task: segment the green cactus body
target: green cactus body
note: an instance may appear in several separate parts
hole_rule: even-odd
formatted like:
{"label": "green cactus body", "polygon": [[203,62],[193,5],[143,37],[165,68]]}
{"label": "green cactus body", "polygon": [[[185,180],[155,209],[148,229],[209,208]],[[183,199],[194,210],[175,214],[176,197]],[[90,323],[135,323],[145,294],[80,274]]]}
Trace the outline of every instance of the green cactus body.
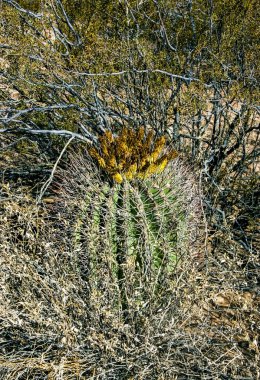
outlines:
{"label": "green cactus body", "polygon": [[[73,175],[84,178],[83,186],[79,185],[79,181],[70,181],[70,197],[77,206],[72,227],[72,249],[87,260],[88,272],[87,280],[92,297],[103,297],[104,302],[110,302],[111,307],[116,308],[126,322],[138,310],[144,308],[147,303],[156,302],[160,299],[160,294],[166,291],[174,280],[175,269],[178,262],[189,250],[191,216],[194,210],[194,195],[192,195],[191,184],[187,185],[187,181],[184,177],[181,165],[177,163],[168,165],[164,172],[143,180],[125,181],[120,184],[107,182],[101,178],[98,170],[94,165],[83,173],[79,171],[80,164],[74,165]],[[72,190],[75,196],[71,197]]]}

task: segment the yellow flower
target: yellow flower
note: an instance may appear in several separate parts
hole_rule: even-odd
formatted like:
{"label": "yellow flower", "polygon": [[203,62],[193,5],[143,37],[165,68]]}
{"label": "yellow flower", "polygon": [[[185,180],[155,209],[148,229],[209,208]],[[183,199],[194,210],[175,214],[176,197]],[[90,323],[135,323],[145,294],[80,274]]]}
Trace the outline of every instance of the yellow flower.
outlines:
{"label": "yellow flower", "polygon": [[123,127],[118,136],[115,139],[110,131],[106,131],[99,139],[100,147],[100,151],[92,147],[89,150],[90,156],[94,158],[102,169],[103,169],[118,183],[122,183],[124,179],[131,180],[135,178],[146,178],[154,174],[162,172],[170,160],[174,158],[178,155],[174,149],[167,152],[165,148],[166,142],[165,136],[154,138],[155,133],[150,129],[145,137],[145,128],[142,127],[137,130],[130,128]]}
{"label": "yellow flower", "polygon": [[100,167],[105,168],[106,166],[105,160],[101,157],[97,157],[99,158],[97,160],[100,166]]}
{"label": "yellow flower", "polygon": [[113,156],[112,156],[106,161],[107,167],[107,168],[112,169],[118,168],[117,167],[117,162],[115,157]]}
{"label": "yellow flower", "polygon": [[116,172],[118,173],[114,173],[116,174],[112,175],[112,179],[113,178],[115,182],[119,183],[119,184],[123,182],[123,178],[120,173]]}
{"label": "yellow flower", "polygon": [[133,178],[135,176],[137,169],[137,163],[133,163],[135,164],[132,164],[129,168],[127,172],[125,172],[125,178],[129,180]]}
{"label": "yellow flower", "polygon": [[165,168],[168,162],[168,158],[164,158],[161,163],[157,166],[157,173],[161,173]]}

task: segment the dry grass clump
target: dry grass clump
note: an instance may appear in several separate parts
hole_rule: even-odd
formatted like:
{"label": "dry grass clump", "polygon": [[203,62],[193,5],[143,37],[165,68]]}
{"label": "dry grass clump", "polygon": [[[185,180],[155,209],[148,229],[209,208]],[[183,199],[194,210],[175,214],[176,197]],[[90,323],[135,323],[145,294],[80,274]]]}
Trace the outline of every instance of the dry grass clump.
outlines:
{"label": "dry grass clump", "polygon": [[[0,275],[1,296],[0,301],[0,379],[49,379],[170,379],[259,379],[258,329],[259,324],[257,282],[257,257],[252,254],[245,263],[241,246],[235,243],[227,231],[206,237],[206,252],[198,245],[194,251],[199,255],[202,250],[205,255],[199,269],[196,261],[186,257],[180,262],[171,285],[157,303],[149,303],[127,324],[123,321],[120,308],[115,307],[118,289],[111,280],[109,272],[101,269],[106,269],[107,256],[100,251],[95,266],[101,270],[94,273],[93,263],[88,263],[88,247],[84,239],[75,251],[73,237],[75,214],[79,208],[78,197],[88,191],[85,181],[89,168],[80,166],[81,158],[74,166],[60,174],[63,181],[60,187],[68,190],[47,200],[45,204],[36,207],[34,200],[21,190],[12,191],[7,185],[1,187]],[[88,282],[89,275],[97,280],[93,283]],[[99,180],[92,184],[99,190]],[[204,235],[206,226],[199,225]],[[190,187],[183,187],[184,192]]]}

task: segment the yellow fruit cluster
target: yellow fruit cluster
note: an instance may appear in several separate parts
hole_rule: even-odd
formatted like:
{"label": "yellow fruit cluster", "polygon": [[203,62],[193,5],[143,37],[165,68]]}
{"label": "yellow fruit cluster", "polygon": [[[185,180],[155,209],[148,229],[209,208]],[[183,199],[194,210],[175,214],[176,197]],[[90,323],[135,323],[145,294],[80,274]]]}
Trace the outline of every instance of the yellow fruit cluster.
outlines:
{"label": "yellow fruit cluster", "polygon": [[99,136],[100,149],[93,147],[89,148],[89,155],[96,160],[101,168],[105,170],[117,183],[122,183],[124,179],[130,180],[136,178],[144,179],[153,174],[162,172],[170,160],[178,156],[176,150],[170,150],[166,151],[166,139],[164,136],[157,138],[154,137],[154,133],[151,129],[146,135],[144,127],[142,127],[137,130],[124,127],[118,136],[114,138],[110,131],[106,131],[100,138]]}

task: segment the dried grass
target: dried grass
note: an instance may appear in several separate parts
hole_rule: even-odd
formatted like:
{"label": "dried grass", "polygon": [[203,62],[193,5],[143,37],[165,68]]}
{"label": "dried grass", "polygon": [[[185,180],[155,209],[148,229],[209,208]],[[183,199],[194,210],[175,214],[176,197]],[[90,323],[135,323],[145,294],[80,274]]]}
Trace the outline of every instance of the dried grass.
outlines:
{"label": "dried grass", "polygon": [[[83,273],[84,259],[78,260],[78,255],[72,251],[69,236],[72,215],[64,216],[64,198],[60,195],[46,200],[45,205],[37,207],[34,200],[21,189],[13,190],[3,184],[1,193],[0,270],[0,284],[1,288],[0,303],[0,379],[20,379],[167,379],[259,379],[259,351],[258,347],[259,309],[260,304],[257,282],[259,259],[253,252],[245,257],[245,253],[240,244],[235,242],[229,229],[207,236],[203,260],[195,261],[186,256],[180,264],[174,283],[170,289],[166,289],[162,308],[148,310],[142,320],[137,316],[136,320],[127,325],[123,323],[120,312],[111,306],[111,300],[106,299],[107,292],[97,292],[97,287],[90,290]],[[110,284],[104,281],[104,287]],[[114,289],[108,289],[111,295]]]}

